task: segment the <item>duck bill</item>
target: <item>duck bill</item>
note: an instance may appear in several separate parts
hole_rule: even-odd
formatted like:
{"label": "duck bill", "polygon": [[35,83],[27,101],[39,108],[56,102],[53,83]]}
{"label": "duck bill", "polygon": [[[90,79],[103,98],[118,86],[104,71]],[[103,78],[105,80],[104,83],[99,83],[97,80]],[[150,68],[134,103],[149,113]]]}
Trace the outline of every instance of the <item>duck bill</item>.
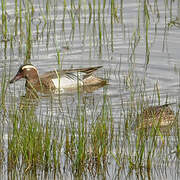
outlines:
{"label": "duck bill", "polygon": [[17,73],[13,79],[11,79],[9,83],[13,83],[22,78],[23,78],[23,74],[21,73]]}

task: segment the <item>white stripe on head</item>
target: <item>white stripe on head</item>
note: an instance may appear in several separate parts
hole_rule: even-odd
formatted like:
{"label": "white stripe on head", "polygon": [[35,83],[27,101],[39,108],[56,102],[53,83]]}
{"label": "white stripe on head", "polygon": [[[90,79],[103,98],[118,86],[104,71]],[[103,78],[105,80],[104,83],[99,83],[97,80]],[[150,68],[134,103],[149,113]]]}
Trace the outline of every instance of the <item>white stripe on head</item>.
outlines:
{"label": "white stripe on head", "polygon": [[32,65],[24,65],[22,68],[22,70],[27,69],[35,69],[37,71],[36,67],[35,67]]}

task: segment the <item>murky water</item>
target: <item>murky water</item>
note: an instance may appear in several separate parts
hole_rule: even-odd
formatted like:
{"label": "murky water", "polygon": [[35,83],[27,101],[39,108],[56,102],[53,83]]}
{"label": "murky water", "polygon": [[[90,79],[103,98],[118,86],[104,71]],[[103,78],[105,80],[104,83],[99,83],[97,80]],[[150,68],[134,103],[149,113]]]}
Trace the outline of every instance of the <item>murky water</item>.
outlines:
{"label": "murky water", "polygon": [[[89,118],[87,123],[91,124],[93,117],[100,113],[100,109],[103,103],[103,96],[105,92],[111,105],[115,131],[119,126],[123,127],[125,123],[125,113],[129,106],[139,111],[136,104],[141,103],[153,105],[158,103],[163,104],[167,102],[176,104],[171,105],[175,112],[178,111],[178,104],[180,100],[180,54],[179,50],[180,42],[180,26],[178,25],[180,16],[180,3],[178,0],[171,3],[171,1],[166,4],[163,2],[150,1],[147,5],[148,13],[145,13],[145,2],[129,1],[124,1],[121,9],[121,2],[115,2],[117,7],[117,11],[112,21],[111,18],[111,1],[107,2],[103,13],[102,8],[98,17],[98,2],[91,18],[87,2],[82,2],[80,11],[77,8],[79,4],[75,2],[76,8],[72,8],[68,0],[66,10],[61,2],[50,1],[48,11],[46,8],[46,3],[33,2],[34,14],[31,21],[31,28],[32,36],[30,57],[27,51],[28,47],[27,39],[28,37],[26,30],[28,25],[23,22],[22,26],[25,35],[21,35],[20,29],[15,37],[15,4],[7,1],[7,8],[8,26],[7,39],[13,38],[12,42],[6,40],[1,30],[0,55],[0,90],[3,91],[3,77],[6,82],[15,75],[20,65],[30,62],[38,68],[40,74],[51,70],[58,69],[59,60],[63,69],[96,66],[102,65],[103,67],[95,73],[100,77],[107,78],[109,82],[108,85],[93,92],[81,94],[81,103],[86,105],[86,111]],[[60,101],[58,96],[52,97],[42,97],[38,103],[35,112],[37,117],[41,117],[42,122],[47,120],[47,116],[51,117],[63,129],[66,123],[63,119],[70,119],[76,122],[76,107],[79,102],[77,93],[67,94],[61,94]],[[166,163],[155,166],[150,173],[144,174],[140,177],[137,177],[136,173],[128,174],[128,170],[124,170],[124,175],[120,175],[121,178],[146,178],[150,176],[153,179],[178,179],[179,169],[179,161],[177,157],[171,156],[176,160],[169,160],[173,168],[166,167]],[[11,107],[12,97],[20,104],[20,97],[25,94],[24,79],[12,85],[7,84],[6,97],[5,102],[7,109]],[[117,167],[114,160],[108,173],[116,180],[116,176],[113,173]],[[172,138],[167,153],[170,154],[175,151],[174,143],[175,139]],[[23,2],[22,7],[23,20],[26,21],[26,9]],[[32,7],[29,4],[29,11]],[[107,180],[111,177],[107,175]],[[174,26],[172,22],[176,23]]]}

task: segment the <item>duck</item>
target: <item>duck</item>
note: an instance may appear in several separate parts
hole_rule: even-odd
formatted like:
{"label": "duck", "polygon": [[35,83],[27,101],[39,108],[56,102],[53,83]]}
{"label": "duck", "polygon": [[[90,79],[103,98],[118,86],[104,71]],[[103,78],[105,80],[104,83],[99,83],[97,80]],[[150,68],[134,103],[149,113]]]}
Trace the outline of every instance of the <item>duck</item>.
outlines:
{"label": "duck", "polygon": [[162,104],[164,105],[150,106],[146,108],[137,116],[138,126],[140,128],[148,128],[157,127],[157,126],[161,128],[169,126],[171,126],[174,122],[176,118],[174,111],[168,106],[171,104]]}
{"label": "duck", "polygon": [[41,75],[39,75],[39,73],[37,69],[34,65],[30,64],[25,64],[20,66],[18,71],[16,75],[10,80],[10,84],[15,82],[23,78],[27,80],[26,81],[25,86],[27,91],[33,93],[31,92],[38,93],[36,92],[45,93],[54,93],[63,92],[67,90],[74,90],[78,88],[78,87],[83,88],[90,89],[87,87],[92,87],[96,86],[101,87],[107,84],[107,80],[97,77],[92,73],[99,69],[103,67],[101,66],[91,67],[85,68],[73,69],[69,69],[59,70],[49,71]]}

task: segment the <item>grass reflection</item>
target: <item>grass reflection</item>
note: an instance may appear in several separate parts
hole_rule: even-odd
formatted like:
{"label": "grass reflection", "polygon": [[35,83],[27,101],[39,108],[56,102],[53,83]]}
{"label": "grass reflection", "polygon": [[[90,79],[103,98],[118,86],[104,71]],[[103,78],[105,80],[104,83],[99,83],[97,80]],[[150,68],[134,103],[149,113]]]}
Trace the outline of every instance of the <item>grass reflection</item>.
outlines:
{"label": "grass reflection", "polygon": [[[43,54],[43,58],[51,54],[47,59],[54,65],[51,59],[55,56],[59,69],[61,69],[66,55],[75,54],[79,57],[80,52],[87,52],[83,61],[89,60],[87,56],[100,57],[99,61],[104,60],[104,54],[108,54],[109,61],[118,66],[113,56],[127,50],[121,57],[126,56],[127,66],[123,83],[119,83],[129,96],[128,100],[120,93],[115,108],[112,104],[108,91],[105,86],[101,95],[88,94],[100,87],[86,87],[86,93],[79,92],[75,95],[67,95],[67,102],[63,102],[64,96],[58,96],[58,101],[53,97],[48,97],[44,108],[40,102],[42,97],[36,101],[26,97],[19,100],[15,90],[9,93],[7,67],[2,68],[0,86],[0,119],[0,169],[8,170],[7,175],[10,179],[18,177],[32,179],[41,176],[42,179],[50,177],[57,179],[68,177],[80,179],[87,178],[91,179],[122,178],[154,179],[158,177],[166,177],[166,171],[176,160],[178,168],[180,155],[179,110],[179,102],[171,106],[176,120],[168,130],[168,133],[164,133],[158,121],[154,125],[152,121],[145,127],[143,112],[145,107],[155,107],[171,101],[167,97],[167,102],[162,101],[161,92],[157,82],[149,91],[146,84],[147,72],[152,58],[151,51],[158,34],[158,25],[164,30],[164,44],[167,39],[167,33],[171,28],[179,28],[179,10],[177,16],[173,20],[174,5],[178,3],[178,11],[180,5],[179,1],[164,1],[163,7],[159,7],[159,1],[136,1],[133,9],[131,3],[127,5],[125,1],[106,0],[90,1],[55,1],[29,1],[15,0],[12,4],[14,13],[8,10],[9,5],[6,0],[1,0],[1,20],[0,24],[1,38],[0,44],[3,60],[1,64],[6,65],[9,57],[16,60],[9,65],[14,67],[18,63],[28,63]],[[139,79],[138,74],[135,70],[139,56],[145,57],[143,71],[145,79]],[[135,10],[137,16],[134,21],[130,11]],[[164,19],[163,26],[159,24],[162,17]],[[73,99],[69,104],[69,96]],[[156,112],[152,119],[156,120]],[[120,44],[123,49],[117,49]],[[176,70],[178,75],[179,70],[177,65]],[[131,33],[129,26],[133,26]],[[40,47],[46,49],[41,52]],[[138,54],[140,48],[144,49]],[[113,114],[115,109],[118,114]],[[76,45],[76,51],[72,48]],[[140,125],[137,129],[138,124],[140,120]]]}

